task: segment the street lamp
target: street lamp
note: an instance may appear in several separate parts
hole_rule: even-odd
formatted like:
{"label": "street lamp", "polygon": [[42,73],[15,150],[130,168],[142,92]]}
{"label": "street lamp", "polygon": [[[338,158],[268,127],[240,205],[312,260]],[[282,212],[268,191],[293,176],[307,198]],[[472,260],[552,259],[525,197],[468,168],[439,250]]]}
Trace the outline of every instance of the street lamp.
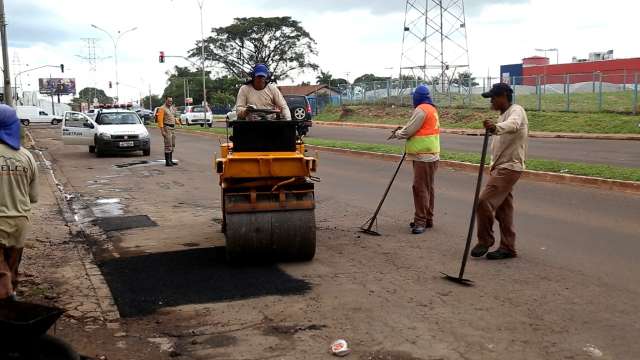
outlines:
{"label": "street lamp", "polygon": [[119,89],[118,66],[118,52],[117,48],[119,40],[126,34],[130,32],[137,30],[137,26],[122,32],[118,30],[117,35],[115,38],[106,30],[96,25],[91,24],[91,28],[92,27],[103,32],[109,36],[112,41],[114,48],[115,69],[116,91],[116,98],[119,102]]}
{"label": "street lamp", "polygon": [[556,52],[556,63],[559,64],[559,49],[557,48],[541,49],[543,48],[536,48],[535,51],[540,52],[544,52],[545,59],[547,56],[547,52]]}
{"label": "street lamp", "polygon": [[206,87],[205,64],[205,42],[204,35],[203,18],[203,14],[204,0],[197,0],[198,5],[200,10],[201,36],[201,46],[202,68],[203,96],[204,118],[204,122],[205,126],[207,122],[206,120],[208,103],[207,100]]}

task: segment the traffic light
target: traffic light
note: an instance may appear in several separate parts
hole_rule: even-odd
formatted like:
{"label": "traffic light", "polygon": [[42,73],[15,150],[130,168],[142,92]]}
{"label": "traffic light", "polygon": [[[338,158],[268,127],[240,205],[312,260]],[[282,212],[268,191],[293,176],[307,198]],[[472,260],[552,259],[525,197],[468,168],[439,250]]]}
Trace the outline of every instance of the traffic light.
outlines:
{"label": "traffic light", "polygon": [[60,69],[63,74],[64,72],[64,64],[60,64]]}
{"label": "traffic light", "polygon": [[165,56],[164,51],[160,51],[159,58],[159,62],[161,63],[165,63]]}
{"label": "traffic light", "polygon": [[109,89],[113,88],[112,87],[112,82],[110,81],[109,80],[108,85]]}

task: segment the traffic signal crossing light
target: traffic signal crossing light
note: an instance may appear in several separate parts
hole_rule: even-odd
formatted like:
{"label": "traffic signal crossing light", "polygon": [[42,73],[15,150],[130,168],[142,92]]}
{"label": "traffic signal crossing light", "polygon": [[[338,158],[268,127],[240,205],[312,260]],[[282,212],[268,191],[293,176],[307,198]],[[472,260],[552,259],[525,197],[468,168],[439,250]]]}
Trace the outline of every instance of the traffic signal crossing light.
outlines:
{"label": "traffic signal crossing light", "polygon": [[63,74],[64,72],[64,64],[60,64],[60,69]]}
{"label": "traffic signal crossing light", "polygon": [[113,88],[112,87],[112,82],[110,81],[109,80],[108,85],[109,89]]}
{"label": "traffic signal crossing light", "polygon": [[160,51],[159,58],[159,62],[161,63],[165,63],[165,56],[164,51]]}

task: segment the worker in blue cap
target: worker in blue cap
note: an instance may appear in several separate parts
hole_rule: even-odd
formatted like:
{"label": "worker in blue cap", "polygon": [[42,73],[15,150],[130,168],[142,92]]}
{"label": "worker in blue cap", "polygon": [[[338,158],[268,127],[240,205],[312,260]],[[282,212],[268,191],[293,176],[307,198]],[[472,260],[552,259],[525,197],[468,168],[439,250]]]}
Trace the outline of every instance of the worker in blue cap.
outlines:
{"label": "worker in blue cap", "polygon": [[37,180],[37,165],[31,153],[21,146],[21,126],[15,110],[7,105],[0,104],[0,299],[15,298],[15,293],[18,283],[18,269],[20,264],[26,236],[30,223],[31,204],[37,202],[38,195]]}
{"label": "worker in blue cap", "polygon": [[434,189],[435,175],[438,168],[440,157],[440,132],[439,115],[436,107],[433,102],[429,89],[426,85],[420,85],[413,91],[413,101],[414,111],[408,124],[401,128],[395,129],[390,138],[407,139],[405,149],[407,159],[413,161],[414,178],[413,185],[413,193],[415,210],[414,219],[410,224],[411,232],[416,235],[424,233],[427,229],[433,227],[434,209]]}
{"label": "worker in blue cap", "polygon": [[282,94],[276,85],[271,82],[271,75],[267,66],[263,64],[257,64],[254,68],[251,74],[251,79],[244,85],[240,89],[237,97],[236,106],[236,111],[239,119],[256,120],[246,111],[250,106],[258,109],[279,110],[281,118],[288,120],[292,119],[290,110]]}

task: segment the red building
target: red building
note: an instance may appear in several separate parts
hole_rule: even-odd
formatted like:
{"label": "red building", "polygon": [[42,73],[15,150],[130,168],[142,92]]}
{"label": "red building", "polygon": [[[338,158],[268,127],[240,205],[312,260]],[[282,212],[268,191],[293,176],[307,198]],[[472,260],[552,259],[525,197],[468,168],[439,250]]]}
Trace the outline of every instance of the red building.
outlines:
{"label": "red building", "polygon": [[522,80],[515,83],[521,85],[537,86],[539,80],[541,85],[548,84],[562,84],[567,83],[574,84],[588,82],[601,81],[606,83],[619,85],[626,84],[632,84],[640,80],[640,58],[618,59],[591,61],[586,61],[563,64],[549,64],[549,59],[545,57],[532,57],[523,59],[522,68]]}

